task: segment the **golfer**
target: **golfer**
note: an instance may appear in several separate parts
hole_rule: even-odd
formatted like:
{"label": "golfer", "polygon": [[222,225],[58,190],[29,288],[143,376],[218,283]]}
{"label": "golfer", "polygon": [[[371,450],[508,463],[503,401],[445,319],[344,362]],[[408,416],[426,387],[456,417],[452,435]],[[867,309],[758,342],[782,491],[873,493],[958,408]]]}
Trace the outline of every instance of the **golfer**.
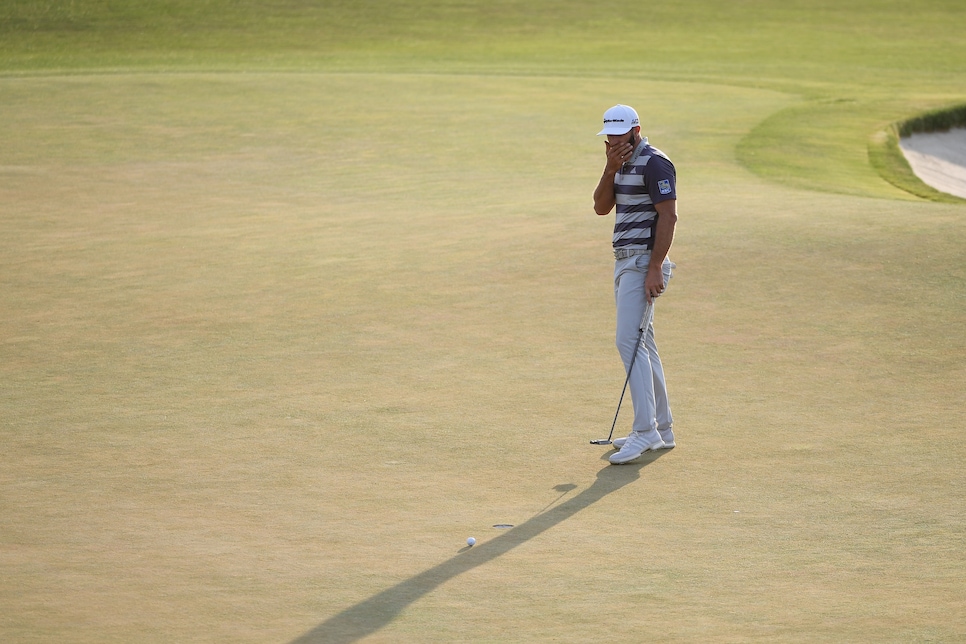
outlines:
{"label": "golfer", "polygon": [[667,257],[677,221],[675,168],[669,158],[640,135],[640,122],[635,109],[624,105],[617,105],[604,112],[603,128],[597,136],[605,136],[606,161],[602,177],[594,193],[594,209],[599,216],[607,215],[616,207],[613,246],[616,261],[614,279],[616,306],[616,344],[627,373],[633,361],[633,371],[627,376],[634,412],[632,431],[626,438],[614,440],[614,446],[620,450],[610,456],[610,463],[623,464],[635,460],[648,451],[675,447],[664,372],[655,341],[653,322],[653,303],[665,290],[672,274],[673,263]]}

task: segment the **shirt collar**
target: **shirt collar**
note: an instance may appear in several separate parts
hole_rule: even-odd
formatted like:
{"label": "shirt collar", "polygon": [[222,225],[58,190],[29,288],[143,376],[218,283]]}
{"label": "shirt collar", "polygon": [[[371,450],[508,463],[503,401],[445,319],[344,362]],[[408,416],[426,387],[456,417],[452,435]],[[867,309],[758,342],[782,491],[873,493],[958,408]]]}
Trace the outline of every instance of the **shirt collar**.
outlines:
{"label": "shirt collar", "polygon": [[635,149],[627,163],[632,163],[636,162],[639,157],[642,153],[644,149],[648,144],[648,140],[647,137],[642,137],[641,141]]}

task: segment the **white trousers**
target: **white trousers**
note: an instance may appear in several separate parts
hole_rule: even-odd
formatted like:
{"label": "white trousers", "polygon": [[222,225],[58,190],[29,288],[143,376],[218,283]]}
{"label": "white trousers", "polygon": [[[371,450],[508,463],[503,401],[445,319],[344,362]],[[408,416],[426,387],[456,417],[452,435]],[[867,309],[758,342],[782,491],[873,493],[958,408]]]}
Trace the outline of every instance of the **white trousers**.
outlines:
{"label": "white trousers", "polygon": [[[655,341],[653,322],[654,305],[647,321],[644,334],[639,345],[641,323],[646,303],[644,285],[650,258],[648,254],[616,260],[614,283],[617,314],[616,319],[616,345],[623,362],[626,375],[636,349],[638,353],[628,383],[634,410],[633,430],[643,432],[670,428],[673,422],[669,404],[664,372]],[[673,262],[665,258],[662,268],[665,287],[672,276]],[[655,305],[659,298],[654,298]]]}

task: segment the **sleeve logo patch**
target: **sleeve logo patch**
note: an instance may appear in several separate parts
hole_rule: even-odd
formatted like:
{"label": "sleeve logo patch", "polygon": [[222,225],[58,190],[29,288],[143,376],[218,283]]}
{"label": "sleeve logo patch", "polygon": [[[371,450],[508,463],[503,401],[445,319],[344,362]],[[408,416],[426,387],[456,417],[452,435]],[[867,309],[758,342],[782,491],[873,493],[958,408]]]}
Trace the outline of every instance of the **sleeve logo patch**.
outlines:
{"label": "sleeve logo patch", "polygon": [[671,186],[669,180],[665,179],[666,180],[659,180],[657,184],[661,195],[671,194]]}

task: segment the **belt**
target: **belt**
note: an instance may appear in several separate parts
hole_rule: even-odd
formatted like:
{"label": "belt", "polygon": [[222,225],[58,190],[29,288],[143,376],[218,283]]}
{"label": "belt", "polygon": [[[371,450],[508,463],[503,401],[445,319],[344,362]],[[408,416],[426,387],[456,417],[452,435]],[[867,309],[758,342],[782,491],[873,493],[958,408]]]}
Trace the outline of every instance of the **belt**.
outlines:
{"label": "belt", "polygon": [[614,252],[615,259],[623,259],[634,256],[639,255],[643,255],[650,254],[651,251],[647,249],[628,249],[615,249]]}

